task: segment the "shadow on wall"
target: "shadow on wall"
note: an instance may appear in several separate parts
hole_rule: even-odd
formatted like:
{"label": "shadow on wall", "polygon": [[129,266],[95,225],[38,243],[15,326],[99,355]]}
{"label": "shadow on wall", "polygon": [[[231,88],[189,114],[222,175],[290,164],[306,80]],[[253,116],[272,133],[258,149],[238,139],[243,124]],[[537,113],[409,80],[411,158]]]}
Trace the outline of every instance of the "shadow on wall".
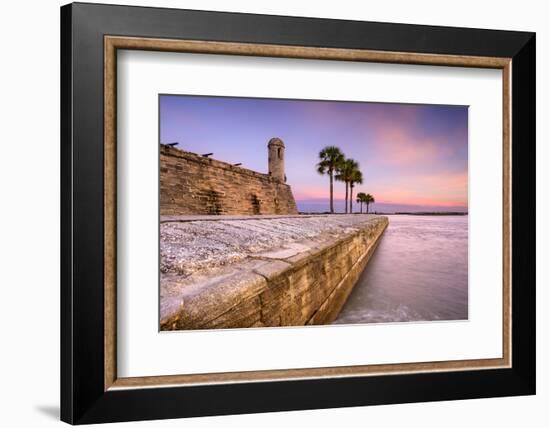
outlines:
{"label": "shadow on wall", "polygon": [[60,418],[60,410],[59,406],[53,405],[39,405],[35,407],[37,411],[52,419],[59,420]]}
{"label": "shadow on wall", "polygon": [[215,191],[215,190],[211,188],[206,192],[207,198],[205,202],[206,208],[207,213],[211,215],[220,215],[223,213],[223,209],[221,201],[221,196],[220,192]]}
{"label": "shadow on wall", "polygon": [[254,215],[258,215],[261,214],[260,204],[260,200],[258,198],[256,194],[251,194],[250,201],[251,199],[252,212]]}

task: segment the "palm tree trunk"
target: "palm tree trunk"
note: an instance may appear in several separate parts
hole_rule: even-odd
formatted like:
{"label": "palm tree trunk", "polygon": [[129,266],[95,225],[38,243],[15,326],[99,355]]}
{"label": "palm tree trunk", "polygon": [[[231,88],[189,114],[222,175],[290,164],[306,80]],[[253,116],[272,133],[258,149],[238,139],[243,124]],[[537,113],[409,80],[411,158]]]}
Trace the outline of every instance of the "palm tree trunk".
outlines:
{"label": "palm tree trunk", "polygon": [[334,213],[333,200],[333,177],[332,170],[329,174],[330,180],[330,213]]}
{"label": "palm tree trunk", "polygon": [[348,211],[348,183],[346,180],[345,185],[345,212],[347,215]]}
{"label": "palm tree trunk", "polygon": [[360,212],[362,215],[362,206],[363,202],[361,200],[360,202]]}
{"label": "palm tree trunk", "polygon": [[367,215],[369,212],[369,203],[368,202],[366,203]]}
{"label": "palm tree trunk", "polygon": [[349,208],[350,214],[354,213],[353,212],[352,208],[353,196],[353,186],[350,182],[350,191]]}

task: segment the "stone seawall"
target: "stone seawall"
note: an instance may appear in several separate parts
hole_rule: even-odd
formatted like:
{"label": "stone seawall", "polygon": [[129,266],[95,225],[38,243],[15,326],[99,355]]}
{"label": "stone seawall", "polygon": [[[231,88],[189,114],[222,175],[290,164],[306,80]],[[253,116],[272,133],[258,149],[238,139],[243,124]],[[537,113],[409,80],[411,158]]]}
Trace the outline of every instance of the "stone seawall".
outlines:
{"label": "stone seawall", "polygon": [[160,145],[160,215],[229,214],[249,215],[270,214],[297,214],[296,204],[290,186],[268,175],[167,146]]}
{"label": "stone seawall", "polygon": [[195,218],[190,221],[174,218],[165,219],[161,226],[161,330],[290,326],[326,324],[335,320],[375,249],[388,223],[387,216],[353,215],[309,216],[288,216],[261,218],[229,218],[217,222]]}

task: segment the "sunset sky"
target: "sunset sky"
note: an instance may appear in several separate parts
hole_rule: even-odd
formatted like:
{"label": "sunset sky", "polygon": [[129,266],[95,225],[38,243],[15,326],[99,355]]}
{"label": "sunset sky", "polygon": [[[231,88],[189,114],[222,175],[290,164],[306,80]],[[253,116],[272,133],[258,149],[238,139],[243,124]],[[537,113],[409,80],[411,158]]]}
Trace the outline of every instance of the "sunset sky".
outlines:
{"label": "sunset sky", "polygon": [[[318,153],[326,145],[336,145],[349,157],[359,162],[364,180],[363,185],[357,185],[354,192],[370,193],[376,198],[375,210],[384,211],[452,210],[466,211],[468,196],[468,108],[464,106],[453,106],[266,99],[160,95],[160,143],[179,142],[178,148],[197,153],[214,152],[213,158],[231,163],[242,163],[242,167],[267,173],[267,143],[271,137],[280,137],[285,142],[285,166],[288,183],[292,189],[300,211],[323,211],[328,209],[329,178],[317,174]],[[345,188],[343,183],[335,182],[336,209],[342,212]]]}

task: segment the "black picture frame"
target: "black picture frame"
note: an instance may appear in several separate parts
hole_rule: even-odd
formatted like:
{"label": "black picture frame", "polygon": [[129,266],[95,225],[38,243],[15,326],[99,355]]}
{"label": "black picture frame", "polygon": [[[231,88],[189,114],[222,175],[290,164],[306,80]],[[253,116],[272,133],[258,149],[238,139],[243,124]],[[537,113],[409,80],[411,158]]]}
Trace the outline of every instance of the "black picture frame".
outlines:
{"label": "black picture frame", "polygon": [[[339,407],[521,395],[535,393],[535,117],[535,33],[306,18],[75,3],[61,7],[61,420],[76,424]],[[104,390],[104,241],[104,186],[103,115],[104,35],[109,35],[357,49],[437,54],[501,57],[512,58],[512,207],[522,207],[512,211],[512,367],[504,369],[422,373],[372,376],[116,390]]]}

